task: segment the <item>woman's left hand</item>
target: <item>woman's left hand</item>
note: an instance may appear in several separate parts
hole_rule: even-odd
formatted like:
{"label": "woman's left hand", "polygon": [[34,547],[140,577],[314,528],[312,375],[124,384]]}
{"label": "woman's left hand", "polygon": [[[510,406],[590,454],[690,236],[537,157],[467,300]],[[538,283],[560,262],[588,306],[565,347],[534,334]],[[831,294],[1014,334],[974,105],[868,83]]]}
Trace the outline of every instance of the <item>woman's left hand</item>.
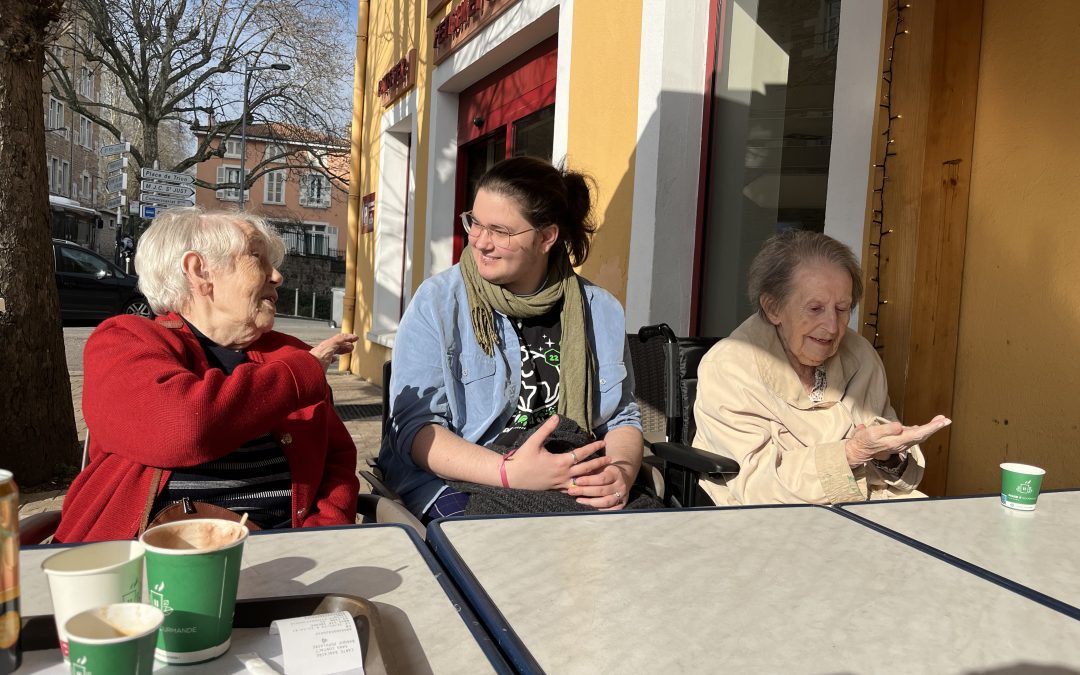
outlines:
{"label": "woman's left hand", "polygon": [[617,462],[608,465],[597,471],[576,478],[573,486],[567,489],[567,494],[576,498],[578,503],[602,510],[617,510],[623,508],[627,502],[632,478],[627,476],[627,468]]}
{"label": "woman's left hand", "polygon": [[337,355],[353,352],[353,346],[358,340],[358,336],[350,333],[341,333],[333,336],[325,340],[310,350],[311,354],[320,361],[324,370],[328,369]]}

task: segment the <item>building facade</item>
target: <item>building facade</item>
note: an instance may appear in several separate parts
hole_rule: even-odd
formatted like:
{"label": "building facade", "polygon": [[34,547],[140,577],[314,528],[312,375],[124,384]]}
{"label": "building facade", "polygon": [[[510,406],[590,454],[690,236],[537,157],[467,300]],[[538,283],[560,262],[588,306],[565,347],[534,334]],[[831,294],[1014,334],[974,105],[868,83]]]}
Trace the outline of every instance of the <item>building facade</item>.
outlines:
{"label": "building facade", "polygon": [[930,460],[925,488],[932,494],[994,491],[999,461],[1026,461],[1047,467],[1049,487],[1080,482],[1080,463],[1070,456],[1080,434],[1060,406],[1080,392],[1080,371],[1047,358],[1042,345],[1067,352],[1080,297],[1067,275],[1078,252],[1066,184],[1072,175],[1073,43],[1065,34],[1080,10],[1063,0],[1032,7],[976,0],[876,1],[834,0],[422,0],[360,2],[353,150],[345,327],[363,337],[347,368],[378,383],[402,314],[421,281],[455,264],[463,243],[456,216],[470,206],[474,181],[495,161],[518,154],[534,154],[591,174],[597,181],[596,215],[600,228],[581,274],[612,292],[626,307],[627,331],[664,321],[680,334],[726,335],[751,313],[746,293],[746,268],[766,238],[786,228],[820,230],[848,244],[861,258],[868,293],[851,326],[877,346],[886,368],[893,403],[904,422],[915,425],[943,412],[955,423],[924,446]]}
{"label": "building facade", "polygon": [[[49,184],[50,207],[54,237],[67,239],[111,255],[114,247],[115,229],[103,231],[104,219],[99,211],[104,204],[105,180],[97,152],[103,141],[100,127],[73,109],[47,72],[42,79],[43,106],[45,113],[45,159]],[[80,19],[73,19],[69,29],[48,47],[47,68],[57,68],[56,77],[69,84],[81,103],[97,102],[101,86],[100,64],[89,62],[73,48],[74,41],[86,38],[78,32],[89,31]]]}
{"label": "building facade", "polygon": [[[297,136],[265,125],[254,125],[248,131],[246,138],[245,162],[249,176],[255,179],[245,198],[244,209],[265,218],[278,228],[286,240],[289,254],[344,259],[347,240],[347,192],[340,186],[348,181],[348,166],[344,156],[346,147],[306,140],[302,143],[287,140]],[[196,180],[216,185],[234,183],[236,187],[218,189],[196,188],[196,204],[206,209],[236,209],[240,202],[241,141],[234,136],[219,142],[226,146],[221,154],[197,165]],[[196,128],[192,130],[201,139],[208,131]]]}

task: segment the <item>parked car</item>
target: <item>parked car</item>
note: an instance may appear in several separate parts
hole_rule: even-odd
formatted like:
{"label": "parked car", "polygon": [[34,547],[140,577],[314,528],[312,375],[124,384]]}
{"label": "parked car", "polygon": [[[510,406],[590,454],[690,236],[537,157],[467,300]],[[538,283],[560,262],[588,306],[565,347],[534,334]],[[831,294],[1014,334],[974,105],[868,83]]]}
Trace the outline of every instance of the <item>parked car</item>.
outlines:
{"label": "parked car", "polygon": [[147,301],[137,288],[137,276],[125,273],[118,267],[93,251],[65,240],[53,239],[55,272],[55,278],[60,297],[61,317],[63,321],[83,320],[100,320],[121,313],[141,315],[150,318],[153,314]]}

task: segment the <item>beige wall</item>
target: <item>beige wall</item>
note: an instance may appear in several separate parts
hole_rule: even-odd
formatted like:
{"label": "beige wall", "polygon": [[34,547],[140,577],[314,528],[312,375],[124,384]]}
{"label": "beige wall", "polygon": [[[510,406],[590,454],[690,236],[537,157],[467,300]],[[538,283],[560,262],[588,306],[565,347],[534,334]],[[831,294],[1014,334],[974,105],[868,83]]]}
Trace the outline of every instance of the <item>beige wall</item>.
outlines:
{"label": "beige wall", "polygon": [[1080,24],[1080,3],[1064,0],[1026,3],[986,0],[985,7],[966,256],[961,307],[953,432],[948,479],[948,493],[994,492],[998,486],[998,463],[1003,460],[1035,463],[1048,471],[1043,487],[1080,486],[1080,290],[1076,273],[1080,259],[1080,211],[1075,207],[1080,177],[1080,141],[1076,122],[1080,109],[1080,71],[1077,67],[1076,27]]}

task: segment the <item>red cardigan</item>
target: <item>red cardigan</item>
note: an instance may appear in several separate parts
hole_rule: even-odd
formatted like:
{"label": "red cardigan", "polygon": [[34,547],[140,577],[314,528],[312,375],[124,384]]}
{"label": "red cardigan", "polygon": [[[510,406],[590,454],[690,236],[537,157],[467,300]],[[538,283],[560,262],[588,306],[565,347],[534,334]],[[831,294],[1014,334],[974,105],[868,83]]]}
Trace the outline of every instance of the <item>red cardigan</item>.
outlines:
{"label": "red cardigan", "polygon": [[154,467],[163,468],[162,487],[174,468],[194,466],[230,454],[245,442],[270,432],[281,442],[292,474],[293,527],[354,524],[358,489],[355,444],[334,410],[324,370],[303,341],[275,332],[266,333],[246,350],[250,362],[240,365],[227,377],[220,369],[211,369],[199,341],[177,314],[171,314],[153,321],[133,316],[117,316],[102,323],[90,336],[84,352],[83,412],[90,433],[89,464],[75,479],[65,498],[56,541],[71,542],[131,538],[136,535],[147,499]]}

